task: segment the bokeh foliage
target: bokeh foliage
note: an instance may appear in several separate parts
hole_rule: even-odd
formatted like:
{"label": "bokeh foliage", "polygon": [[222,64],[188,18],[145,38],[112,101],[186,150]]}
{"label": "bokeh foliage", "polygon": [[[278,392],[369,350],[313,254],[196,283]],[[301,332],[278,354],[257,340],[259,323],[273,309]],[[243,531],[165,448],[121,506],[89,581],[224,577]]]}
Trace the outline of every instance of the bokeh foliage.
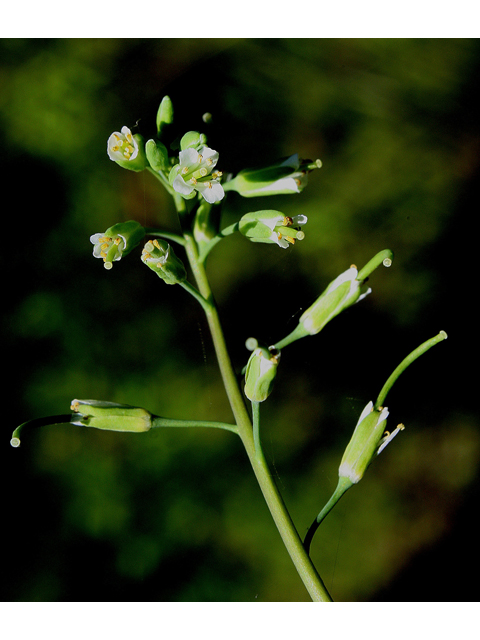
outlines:
{"label": "bokeh foliage", "polygon": [[[178,287],[166,287],[132,254],[107,273],[91,255],[89,236],[125,219],[178,231],[173,207],[151,176],[123,171],[106,157],[106,139],[124,125],[151,137],[159,101],[167,92],[174,102],[176,122],[186,129],[203,129],[220,154],[219,169],[233,172],[298,152],[302,158],[321,158],[324,165],[300,196],[270,198],[267,207],[309,216],[305,240],[287,251],[235,237],[225,239],[212,253],[208,267],[234,363],[239,373],[249,357],[243,342],[252,335],[270,344],[282,338],[329,281],[354,263],[360,268],[375,252],[388,247],[397,254],[391,270],[380,269],[371,277],[372,296],[336,319],[319,335],[285,349],[273,395],[263,408],[265,448],[297,527],[302,534],[334,489],[339,459],[361,411],[405,354],[443,328],[450,339],[422,358],[399,381],[389,396],[390,425],[402,421],[407,427],[323,524],[313,544],[313,557],[335,600],[446,600],[479,598],[461,578],[476,556],[469,505],[476,501],[480,446],[475,377],[469,363],[474,348],[472,216],[478,209],[479,131],[474,89],[478,81],[480,50],[478,40],[436,39],[268,39],[262,40],[192,39],[14,39],[0,41],[0,121],[2,132],[4,310],[2,314],[7,415],[3,422],[5,447],[14,426],[32,417],[66,412],[72,397],[104,399],[143,406],[163,416],[231,421],[201,308]],[[24,434],[21,449],[8,451],[7,516],[11,549],[16,549],[4,581],[3,600],[303,601],[309,599],[281,543],[236,436],[208,430],[170,430],[131,435],[52,427]],[[225,225],[266,204],[230,194],[225,207]],[[214,114],[211,126],[200,121],[206,110]]]}

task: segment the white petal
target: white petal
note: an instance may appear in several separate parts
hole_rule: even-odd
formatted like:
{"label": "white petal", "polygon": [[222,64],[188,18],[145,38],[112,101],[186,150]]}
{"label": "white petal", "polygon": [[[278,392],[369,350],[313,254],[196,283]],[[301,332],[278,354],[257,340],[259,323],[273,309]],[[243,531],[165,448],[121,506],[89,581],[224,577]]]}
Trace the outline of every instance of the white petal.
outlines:
{"label": "white petal", "polygon": [[221,200],[224,196],[224,191],[222,186],[220,183],[213,181],[204,183],[198,182],[196,186],[197,189],[208,203],[212,204]]}
{"label": "white petal", "polygon": [[203,159],[202,166],[206,160],[210,160],[208,166],[213,169],[218,162],[219,154],[218,152],[206,146],[200,148],[199,152]]}
{"label": "white petal", "polygon": [[172,185],[175,191],[183,195],[188,195],[193,192],[194,187],[190,185],[189,186],[181,176],[177,176],[174,180]]}
{"label": "white petal", "polygon": [[179,153],[180,166],[186,166],[190,167],[190,166],[198,163],[198,158],[199,154],[194,148],[190,147]]}

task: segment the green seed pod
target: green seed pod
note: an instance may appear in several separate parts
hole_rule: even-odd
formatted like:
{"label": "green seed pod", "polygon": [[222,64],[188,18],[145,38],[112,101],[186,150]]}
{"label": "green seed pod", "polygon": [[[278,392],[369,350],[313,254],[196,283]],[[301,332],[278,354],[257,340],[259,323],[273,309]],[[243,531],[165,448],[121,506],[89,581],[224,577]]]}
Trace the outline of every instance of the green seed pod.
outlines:
{"label": "green seed pod", "polygon": [[74,399],[71,404],[71,409],[74,413],[71,419],[71,423],[75,425],[91,427],[99,429],[123,432],[144,432],[149,430],[152,425],[152,416],[148,411],[142,408],[110,402],[93,400],[82,400]]}
{"label": "green seed pod", "polygon": [[255,402],[261,402],[267,399],[272,391],[278,365],[280,358],[280,352],[272,351],[259,347],[253,351],[247,363],[245,375],[245,394],[250,401]]}
{"label": "green seed pod", "polygon": [[168,284],[176,284],[186,281],[187,275],[184,264],[175,254],[173,248],[166,241],[155,239],[152,241],[148,241],[143,249],[141,258],[143,262]]}
{"label": "green seed pod", "polygon": [[104,232],[95,234],[90,237],[90,241],[94,244],[93,255],[97,258],[103,258],[105,269],[111,269],[114,261],[119,261],[123,256],[128,255],[134,247],[138,245],[145,236],[145,231],[144,227],[134,220],[115,224]]}

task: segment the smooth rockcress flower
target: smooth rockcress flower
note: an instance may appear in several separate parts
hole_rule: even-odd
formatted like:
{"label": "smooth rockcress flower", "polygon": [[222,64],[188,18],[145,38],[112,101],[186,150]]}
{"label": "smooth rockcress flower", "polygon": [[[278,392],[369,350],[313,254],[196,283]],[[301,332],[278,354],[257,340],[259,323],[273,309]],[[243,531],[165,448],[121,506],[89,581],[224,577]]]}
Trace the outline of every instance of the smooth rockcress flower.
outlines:
{"label": "smooth rockcress flower", "polygon": [[71,423],[75,425],[81,426],[92,427],[98,429],[125,432],[144,432],[149,430],[152,425],[152,415],[145,409],[137,407],[105,401],[91,400],[82,400],[74,399],[71,404],[71,409],[74,413],[71,418]]}
{"label": "smooth rockcress flower", "polygon": [[274,349],[267,349],[263,347],[255,347],[246,365],[245,376],[245,385],[244,392],[248,399],[253,402],[264,402],[272,391],[277,369],[280,359],[280,352]]}
{"label": "smooth rockcress flower", "polygon": [[295,243],[295,240],[300,240],[304,239],[305,235],[303,231],[296,228],[305,225],[308,219],[305,215],[298,215],[289,217],[278,211],[272,210],[264,210],[245,214],[239,221],[239,231],[253,242],[267,243],[276,244],[282,248],[286,248]]}
{"label": "smooth rockcress flower", "polygon": [[110,159],[118,164],[122,167],[135,171],[141,171],[145,169],[147,165],[147,161],[145,155],[143,137],[139,134],[132,134],[130,128],[123,126],[120,132],[113,132],[107,141],[107,152]]}
{"label": "smooth rockcress flower", "polygon": [[195,192],[199,192],[207,202],[212,204],[221,200],[224,196],[224,191],[220,181],[222,174],[220,171],[213,171],[218,161],[219,153],[206,146],[201,146],[198,150],[193,147],[186,148],[179,153],[179,163],[174,166],[170,172],[169,177],[170,183],[175,191],[187,199],[195,197]]}
{"label": "smooth rockcress flower", "polygon": [[300,193],[307,184],[309,172],[322,166],[320,159],[313,162],[300,160],[297,153],[288,158],[271,166],[257,169],[246,169],[241,171],[231,180],[224,184],[225,191],[234,190],[244,197],[251,197],[284,194]]}
{"label": "smooth rockcress flower", "polygon": [[142,240],[145,235],[145,230],[142,225],[135,221],[126,221],[128,222],[118,223],[109,228],[103,233],[98,233],[91,236],[90,240],[94,246],[93,253],[94,257],[103,259],[105,269],[111,269],[114,261],[119,261],[122,257],[126,255]]}
{"label": "smooth rockcress flower", "polygon": [[173,249],[169,243],[163,240],[156,239],[147,242],[142,252],[141,258],[143,262],[168,284],[176,284],[184,282],[187,277],[186,269],[182,261],[176,255]]}
{"label": "smooth rockcress flower", "polygon": [[357,279],[358,269],[353,265],[329,284],[327,288],[314,303],[302,315],[299,320],[299,324],[302,325],[307,334],[312,335],[317,333],[334,317],[344,310],[365,297],[371,292],[371,288],[364,289],[363,285],[363,281]]}

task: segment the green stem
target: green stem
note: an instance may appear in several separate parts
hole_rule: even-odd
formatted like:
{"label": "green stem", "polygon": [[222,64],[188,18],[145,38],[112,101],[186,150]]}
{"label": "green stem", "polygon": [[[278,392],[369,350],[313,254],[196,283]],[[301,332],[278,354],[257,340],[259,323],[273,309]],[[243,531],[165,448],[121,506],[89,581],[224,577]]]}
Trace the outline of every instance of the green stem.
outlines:
{"label": "green stem", "polygon": [[174,196],[175,192],[169,182],[167,178],[163,173],[164,172],[158,172],[154,170],[150,167],[146,167],[147,170],[153,175],[154,175],[157,180],[159,180],[164,187],[170,195]]}
{"label": "green stem", "polygon": [[158,428],[181,427],[179,428],[188,427],[196,427],[217,428],[230,431],[238,434],[238,429],[236,425],[213,421],[198,421],[188,420],[172,419],[156,416],[152,416],[152,428]]}
{"label": "green stem", "polygon": [[331,497],[315,519],[309,529],[305,537],[304,543],[304,547],[307,553],[309,553],[311,542],[316,531],[323,520],[353,483],[348,478],[340,477],[336,488]]}
{"label": "green stem", "polygon": [[192,296],[196,298],[203,308],[206,313],[210,309],[211,303],[204,298],[196,288],[187,281],[179,283],[185,290],[189,292]]}
{"label": "green stem", "polygon": [[375,410],[382,406],[390,389],[401,374],[412,362],[436,344],[446,339],[447,335],[445,331],[440,331],[437,335],[423,343],[407,356],[397,367],[390,376],[382,388],[375,403]]}
{"label": "green stem", "polygon": [[262,461],[266,464],[261,444],[260,433],[260,403],[252,401],[252,408],[253,430],[254,443],[256,455],[257,459],[264,460]]}
{"label": "green stem", "polygon": [[145,231],[147,235],[158,237],[173,241],[185,247],[185,241],[183,237],[176,234],[172,232],[168,232],[149,227],[145,227]]}
{"label": "green stem", "polygon": [[201,250],[199,254],[199,261],[203,264],[205,261],[207,256],[217,243],[225,237],[229,236],[238,231],[239,227],[239,223],[237,222],[227,227],[221,231],[204,246]]}
{"label": "green stem", "polygon": [[[329,593],[304,548],[301,540],[280,494],[272,478],[265,459],[256,455],[256,451],[252,425],[230,360],[218,314],[204,266],[199,257],[197,246],[191,233],[184,232],[186,253],[200,293],[208,303],[204,307],[225,388],[238,429],[239,434],[266,502],[288,552],[301,578],[313,601],[332,601]],[[176,198],[177,207],[182,207],[178,214],[183,215],[185,208]]]}

